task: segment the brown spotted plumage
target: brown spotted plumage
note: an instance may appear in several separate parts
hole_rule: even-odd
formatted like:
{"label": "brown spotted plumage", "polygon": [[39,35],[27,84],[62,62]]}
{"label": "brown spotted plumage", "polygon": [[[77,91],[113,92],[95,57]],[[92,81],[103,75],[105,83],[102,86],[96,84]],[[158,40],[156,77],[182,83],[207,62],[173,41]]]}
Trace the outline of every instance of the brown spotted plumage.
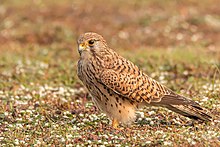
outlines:
{"label": "brown spotted plumage", "polygon": [[94,102],[98,108],[108,115],[112,119],[113,127],[117,127],[119,122],[126,123],[132,122],[135,118],[135,110],[140,107],[145,105],[160,106],[165,107],[178,113],[191,118],[205,121],[211,119],[211,116],[207,114],[205,110],[197,103],[189,99],[175,93],[148,76],[139,69],[135,64],[119,55],[113,50],[108,47],[103,37],[95,33],[85,33],[79,37],[78,42],[78,50],[80,55],[80,59],[78,62],[78,76],[79,78],[87,88],[92,96]]}

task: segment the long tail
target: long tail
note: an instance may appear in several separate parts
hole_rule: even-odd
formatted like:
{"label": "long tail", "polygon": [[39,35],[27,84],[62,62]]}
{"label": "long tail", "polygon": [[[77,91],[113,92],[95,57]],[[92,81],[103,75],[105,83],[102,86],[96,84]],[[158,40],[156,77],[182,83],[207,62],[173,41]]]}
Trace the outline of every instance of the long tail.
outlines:
{"label": "long tail", "polygon": [[204,121],[211,121],[212,117],[212,116],[209,115],[207,111],[198,104],[195,105],[193,104],[189,105],[166,105],[165,107],[171,110],[184,116],[188,117],[192,119]]}
{"label": "long tail", "polygon": [[192,119],[204,121],[210,121],[212,120],[212,116],[210,115],[209,111],[208,111],[200,106],[198,103],[192,100],[180,95],[175,93],[170,90],[170,94],[169,95],[165,95],[159,100],[161,101],[154,101],[150,104],[156,106],[161,106],[169,109],[184,116],[188,117]]}

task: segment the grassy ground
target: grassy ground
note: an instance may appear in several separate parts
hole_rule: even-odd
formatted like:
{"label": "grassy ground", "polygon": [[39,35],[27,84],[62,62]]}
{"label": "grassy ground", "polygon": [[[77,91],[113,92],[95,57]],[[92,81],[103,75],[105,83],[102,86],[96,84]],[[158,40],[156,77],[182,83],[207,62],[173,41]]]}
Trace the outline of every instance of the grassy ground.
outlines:
{"label": "grassy ground", "polygon": [[[31,1],[2,0],[0,6],[0,128],[0,146],[77,146],[92,145],[117,146],[220,146],[220,31],[220,11],[217,0],[187,1],[171,1],[167,2],[159,1],[133,1],[127,2],[120,0],[108,1],[108,5],[99,0],[79,1],[66,0],[61,2],[35,0]],[[161,108],[146,108],[137,112],[138,118],[136,122],[130,126],[122,126],[125,130],[119,131],[110,128],[110,120],[103,114],[97,111],[89,96],[85,99],[83,98],[87,93],[76,76],[76,64],[79,56],[76,47],[76,40],[79,34],[87,31],[94,31],[103,35],[110,46],[114,48],[121,54],[134,62],[149,75],[179,93],[191,98],[210,110],[214,117],[212,122],[191,125],[191,120]]]}

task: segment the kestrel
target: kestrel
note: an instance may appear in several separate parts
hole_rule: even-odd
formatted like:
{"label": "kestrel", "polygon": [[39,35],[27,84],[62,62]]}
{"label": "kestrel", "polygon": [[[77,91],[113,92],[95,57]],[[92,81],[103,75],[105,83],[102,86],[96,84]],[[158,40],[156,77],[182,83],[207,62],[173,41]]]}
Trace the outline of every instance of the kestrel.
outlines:
{"label": "kestrel", "polygon": [[167,108],[182,115],[193,119],[205,121],[211,120],[211,116],[197,103],[192,100],[178,94],[151,78],[147,75],[132,62],[124,58],[118,54],[113,50],[109,48],[106,42],[102,36],[96,33],[89,32],[80,36],[78,40],[78,51],[80,55],[80,58],[78,62],[78,71],[77,73],[79,78],[83,83],[86,87],[91,95],[93,101],[98,108],[105,113],[112,119],[112,125],[115,129],[120,123],[129,123],[135,120],[135,111],[139,108],[145,106],[159,106]]}

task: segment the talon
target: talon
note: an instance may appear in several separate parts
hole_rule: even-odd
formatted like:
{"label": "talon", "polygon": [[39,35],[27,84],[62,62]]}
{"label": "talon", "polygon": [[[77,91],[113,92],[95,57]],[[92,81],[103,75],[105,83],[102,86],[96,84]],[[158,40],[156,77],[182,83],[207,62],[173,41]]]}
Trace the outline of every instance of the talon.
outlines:
{"label": "talon", "polygon": [[119,125],[118,121],[115,119],[113,119],[112,122],[112,126],[114,129],[118,129],[118,125]]}
{"label": "talon", "polygon": [[115,130],[120,131],[124,129],[119,127],[118,128],[119,124],[118,120],[114,119],[112,121],[112,126]]}

